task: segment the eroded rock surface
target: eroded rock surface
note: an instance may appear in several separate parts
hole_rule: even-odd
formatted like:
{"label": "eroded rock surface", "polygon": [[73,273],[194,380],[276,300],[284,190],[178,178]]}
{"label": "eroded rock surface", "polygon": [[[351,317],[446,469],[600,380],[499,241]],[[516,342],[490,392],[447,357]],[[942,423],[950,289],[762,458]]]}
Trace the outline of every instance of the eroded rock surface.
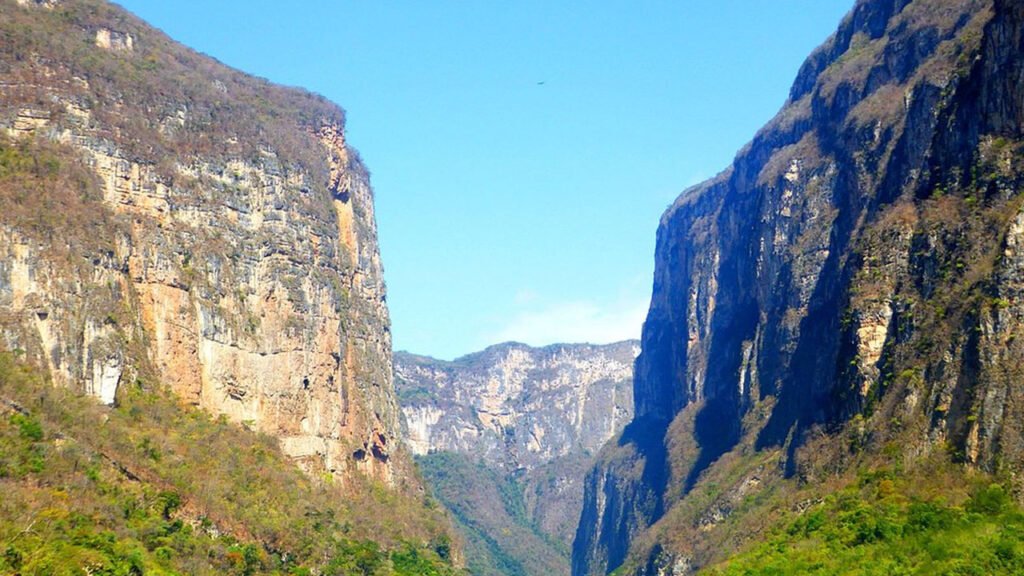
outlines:
{"label": "eroded rock surface", "polygon": [[[405,423],[407,444],[414,453],[429,458],[432,453],[453,452],[478,460],[520,492],[529,522],[540,532],[560,544],[551,554],[549,563],[562,573],[568,572],[568,550],[582,503],[582,476],[600,447],[622,429],[632,416],[632,369],[639,346],[634,340],[608,345],[559,344],[537,349],[514,343],[501,344],[449,362],[399,352],[395,354],[395,378]],[[536,547],[551,547],[538,538]]]}
{"label": "eroded rock surface", "polygon": [[20,197],[11,183],[0,219],[0,340],[6,348],[22,350],[49,369],[53,379],[113,403],[120,389],[158,380],[171,386],[184,400],[278,437],[284,450],[308,469],[346,475],[357,469],[391,484],[407,472],[392,458],[398,445],[399,417],[392,385],[390,332],[368,172],[345,139],[343,110],[317,96],[246,76],[184,48],[117,7],[93,0],[46,2],[2,0],[0,24],[5,40],[0,49],[0,129],[5,150],[26,156],[50,155],[53,175],[25,165],[32,178],[61,183]]}
{"label": "eroded rock surface", "polygon": [[909,465],[931,454],[948,452],[955,461],[1018,478],[1024,467],[1020,376],[1020,291],[1021,199],[1024,120],[1024,4],[1011,0],[860,0],[835,34],[808,58],[794,84],[787,104],[719,176],[684,192],[663,216],[658,231],[653,294],[635,377],[636,417],[588,476],[584,510],[574,546],[573,573],[577,576],[611,573],[681,576],[718,559],[764,529],[754,517],[742,520],[748,531],[727,528],[734,512],[790,477],[808,483],[848,468],[864,454],[883,455]]}

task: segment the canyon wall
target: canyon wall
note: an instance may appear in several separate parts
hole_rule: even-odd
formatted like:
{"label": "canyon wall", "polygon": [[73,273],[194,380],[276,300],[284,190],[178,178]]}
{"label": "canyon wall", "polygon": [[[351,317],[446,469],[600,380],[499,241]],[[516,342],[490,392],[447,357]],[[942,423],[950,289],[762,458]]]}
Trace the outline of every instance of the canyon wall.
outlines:
{"label": "canyon wall", "polygon": [[653,294],[635,374],[635,417],[618,440],[606,447],[587,480],[585,502],[573,550],[573,574],[687,575],[758,535],[769,525],[741,512],[777,497],[784,480],[808,485],[842,473],[869,453],[909,466],[938,453],[966,466],[1020,478],[1024,445],[1021,376],[1020,245],[1024,243],[1020,191],[1024,172],[1024,6],[1010,0],[860,0],[832,37],[803,64],[786,105],[719,176],[684,192],[662,217],[658,230]]}
{"label": "canyon wall", "polygon": [[53,380],[112,403],[133,387],[166,384],[185,401],[279,438],[283,450],[308,470],[348,477],[357,470],[391,485],[408,476],[407,459],[397,458],[399,418],[391,377],[391,342],[369,173],[345,138],[345,112],[321,97],[242,74],[178,44],[116,6],[94,0],[0,1],[0,126],[5,184],[0,212],[0,343],[47,368]]}

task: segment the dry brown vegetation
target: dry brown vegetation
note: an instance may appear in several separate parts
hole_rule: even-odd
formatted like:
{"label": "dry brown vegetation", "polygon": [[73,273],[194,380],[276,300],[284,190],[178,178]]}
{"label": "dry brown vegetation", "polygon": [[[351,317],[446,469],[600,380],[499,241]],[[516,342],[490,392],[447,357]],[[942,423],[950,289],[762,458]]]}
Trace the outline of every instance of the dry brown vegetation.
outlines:
{"label": "dry brown vegetation", "polygon": [[281,454],[274,439],[181,405],[168,391],[127,384],[119,394],[117,408],[109,408],[62,388],[52,387],[8,352],[0,354],[0,494],[0,555],[0,572],[43,575],[78,574],[87,569],[109,574],[309,574],[439,575],[453,574],[447,528],[424,502],[378,485],[344,486],[308,479]]}

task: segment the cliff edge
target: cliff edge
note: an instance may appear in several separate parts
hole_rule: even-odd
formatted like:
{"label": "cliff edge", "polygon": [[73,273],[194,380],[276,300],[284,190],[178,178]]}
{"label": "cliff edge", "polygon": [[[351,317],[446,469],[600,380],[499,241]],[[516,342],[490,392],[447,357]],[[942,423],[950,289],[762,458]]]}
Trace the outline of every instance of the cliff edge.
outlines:
{"label": "cliff edge", "polygon": [[278,438],[284,451],[309,471],[329,473],[344,481],[356,471],[391,485],[412,479],[404,456],[398,455],[399,416],[392,385],[390,332],[368,171],[345,139],[343,110],[319,96],[242,74],[178,44],[116,6],[95,0],[2,0],[0,10],[0,172],[0,342],[47,369],[53,380],[114,404],[124,388],[165,382],[185,401]]}
{"label": "cliff edge", "polygon": [[1023,320],[1020,249],[1024,227],[1021,196],[1024,119],[1024,5],[1008,0],[860,0],[830,39],[804,63],[785,106],[720,175],[683,193],[664,215],[658,230],[653,294],[635,374],[635,420],[605,450],[590,475],[573,554],[573,574],[688,574],[763,536],[780,510],[805,510],[795,496],[804,487],[823,486],[876,458],[897,464],[908,474],[928,460],[946,457],[965,469],[1004,476],[1019,490],[1024,442],[1020,372],[1024,351],[1015,335]]}

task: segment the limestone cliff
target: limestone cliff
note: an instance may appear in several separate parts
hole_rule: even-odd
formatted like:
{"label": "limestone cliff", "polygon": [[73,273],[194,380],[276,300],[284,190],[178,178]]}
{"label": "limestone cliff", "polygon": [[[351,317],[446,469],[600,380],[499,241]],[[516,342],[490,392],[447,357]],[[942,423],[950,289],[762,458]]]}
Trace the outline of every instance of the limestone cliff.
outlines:
{"label": "limestone cliff", "polygon": [[964,465],[1020,478],[1024,441],[1020,369],[1024,355],[1017,333],[1022,322],[1020,250],[1024,228],[1020,193],[1024,171],[1024,5],[1014,0],[860,0],[835,34],[804,63],[784,108],[718,177],[684,192],[663,216],[658,231],[653,294],[635,374],[636,417],[590,474],[573,556],[574,575],[606,574],[621,566],[624,574],[686,575],[769,528],[766,501],[797,507],[800,503],[777,500],[784,479],[807,483],[841,474],[868,454],[889,457],[909,467],[931,454],[947,454]]}
{"label": "limestone cliff", "polygon": [[[424,467],[428,479],[465,528],[481,532],[467,535],[469,567],[474,568],[474,555],[508,556],[507,564],[520,566],[527,573],[568,573],[568,551],[582,503],[582,478],[599,448],[632,418],[632,365],[640,346],[633,340],[608,345],[560,344],[537,349],[516,343],[500,344],[449,362],[399,352],[395,354],[395,381],[407,430],[405,438],[414,453],[425,458]],[[462,469],[466,476],[492,477],[486,484],[508,484],[505,493],[514,493],[514,506],[496,494],[489,498],[480,495],[489,489],[472,478],[451,478]],[[469,458],[468,464],[441,453],[456,453]],[[515,519],[520,504],[525,518]],[[486,543],[472,543],[492,538],[491,551]],[[495,513],[503,504],[513,510]],[[491,573],[481,566],[475,574]],[[434,472],[445,474],[445,478],[435,478]],[[516,533],[511,539],[502,532]]]}
{"label": "limestone cliff", "polygon": [[46,367],[54,380],[114,403],[124,387],[164,382],[188,402],[279,438],[284,451],[308,469],[348,476],[356,469],[391,484],[405,476],[403,458],[393,458],[400,426],[392,386],[390,333],[368,172],[344,136],[344,111],[320,97],[244,75],[177,44],[119,8],[98,0],[0,1],[0,121],[3,188],[0,195],[0,343]]}

